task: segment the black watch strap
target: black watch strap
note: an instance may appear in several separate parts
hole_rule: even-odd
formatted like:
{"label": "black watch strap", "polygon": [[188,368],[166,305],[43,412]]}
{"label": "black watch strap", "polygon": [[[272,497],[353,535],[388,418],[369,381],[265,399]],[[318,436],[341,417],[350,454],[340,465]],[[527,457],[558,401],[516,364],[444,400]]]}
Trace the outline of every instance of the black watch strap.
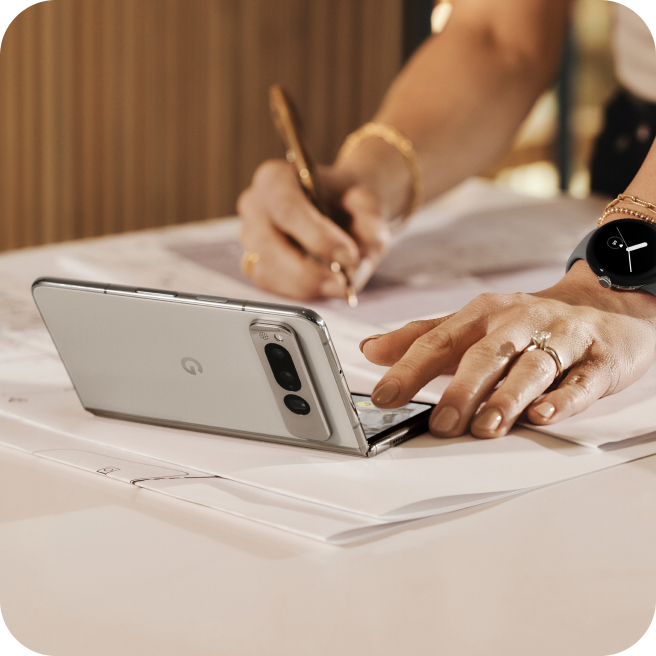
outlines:
{"label": "black watch strap", "polygon": [[595,230],[590,231],[578,245],[569,258],[567,264],[566,268],[566,272],[568,272],[576,261],[581,260],[586,260],[586,252],[588,243]]}

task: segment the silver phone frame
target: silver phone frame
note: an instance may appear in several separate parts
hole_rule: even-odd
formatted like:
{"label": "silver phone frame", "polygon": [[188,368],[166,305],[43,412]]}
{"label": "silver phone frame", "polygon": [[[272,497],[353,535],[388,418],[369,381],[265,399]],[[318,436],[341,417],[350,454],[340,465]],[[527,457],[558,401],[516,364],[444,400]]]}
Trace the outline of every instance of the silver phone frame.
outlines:
{"label": "silver phone frame", "polygon": [[[352,397],[327,328],[319,313],[304,307],[235,299],[206,295],[199,295],[173,291],[51,277],[40,277],[32,284],[32,295],[39,288],[43,286],[93,293],[128,296],[139,299],[149,299],[169,303],[177,303],[215,307],[267,315],[271,317],[270,323],[284,326],[285,318],[303,319],[309,322],[319,335],[328,362],[342,399],[344,411],[348,417],[358,448],[349,448],[310,439],[294,440],[282,437],[199,424],[126,414],[100,408],[86,407],[77,389],[78,396],[84,408],[91,413],[99,416],[141,423],[268,442],[285,444],[361,457],[372,457],[419,434],[414,426],[403,426],[377,442],[369,443],[365,435]],[[70,374],[46,319],[35,297],[35,302],[74,386],[75,382]]]}

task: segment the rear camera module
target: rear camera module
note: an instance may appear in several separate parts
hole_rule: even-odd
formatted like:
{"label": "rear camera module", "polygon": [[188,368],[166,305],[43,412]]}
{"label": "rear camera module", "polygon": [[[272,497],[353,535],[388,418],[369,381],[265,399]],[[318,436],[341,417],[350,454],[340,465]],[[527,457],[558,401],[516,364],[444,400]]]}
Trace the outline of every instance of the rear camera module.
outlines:
{"label": "rear camera module", "polygon": [[287,408],[296,414],[301,415],[306,415],[310,413],[310,405],[302,398],[296,395],[291,394],[284,397],[284,402]]}
{"label": "rear camera module", "polygon": [[273,343],[270,343],[265,346],[264,350],[276,381],[283,389],[290,391],[297,391],[301,389],[301,382],[290,353],[283,347]]}

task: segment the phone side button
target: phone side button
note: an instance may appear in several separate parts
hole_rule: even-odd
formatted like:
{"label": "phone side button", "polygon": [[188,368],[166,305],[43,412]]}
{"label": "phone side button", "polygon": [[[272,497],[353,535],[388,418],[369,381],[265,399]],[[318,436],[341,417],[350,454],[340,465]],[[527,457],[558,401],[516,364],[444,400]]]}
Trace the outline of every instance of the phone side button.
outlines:
{"label": "phone side button", "polygon": [[203,295],[196,296],[196,300],[204,302],[217,303],[226,304],[224,303],[229,303],[229,299],[227,298],[218,297]]}
{"label": "phone side button", "polygon": [[173,298],[177,297],[177,292],[167,292],[156,290],[141,289],[137,289],[135,294],[156,298]]}

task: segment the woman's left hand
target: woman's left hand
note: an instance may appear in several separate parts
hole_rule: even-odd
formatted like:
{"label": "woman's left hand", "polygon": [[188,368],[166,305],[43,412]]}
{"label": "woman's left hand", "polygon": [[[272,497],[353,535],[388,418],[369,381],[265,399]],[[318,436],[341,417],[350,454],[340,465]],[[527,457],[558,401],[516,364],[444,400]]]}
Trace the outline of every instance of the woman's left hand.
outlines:
{"label": "woman's left hand", "polygon": [[[561,281],[551,288],[534,294],[482,294],[455,314],[440,319],[413,322],[399,330],[362,341],[361,350],[373,363],[392,367],[374,389],[372,400],[379,407],[390,408],[404,406],[430,380],[457,367],[454,377],[431,415],[430,428],[433,434],[443,437],[460,436],[469,428],[475,437],[488,438],[505,435],[525,410],[530,422],[539,425],[551,424],[583,411],[598,399],[624,389],[642,376],[653,362],[656,345],[656,297],[644,292],[621,292],[602,288],[585,262],[579,260]],[[549,343],[563,361],[564,376],[554,389],[550,389],[557,375],[557,363],[546,351],[538,349],[525,352],[535,331],[551,332]]]}

